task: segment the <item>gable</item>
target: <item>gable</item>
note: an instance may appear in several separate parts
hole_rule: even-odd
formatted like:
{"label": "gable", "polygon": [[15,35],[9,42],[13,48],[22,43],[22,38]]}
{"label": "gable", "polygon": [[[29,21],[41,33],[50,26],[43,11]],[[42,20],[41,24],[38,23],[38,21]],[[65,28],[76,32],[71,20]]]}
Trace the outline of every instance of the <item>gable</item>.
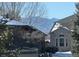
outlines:
{"label": "gable", "polygon": [[59,27],[58,29],[53,32],[59,32],[64,33],[68,32],[69,34],[71,32],[70,29],[69,29],[66,27]]}

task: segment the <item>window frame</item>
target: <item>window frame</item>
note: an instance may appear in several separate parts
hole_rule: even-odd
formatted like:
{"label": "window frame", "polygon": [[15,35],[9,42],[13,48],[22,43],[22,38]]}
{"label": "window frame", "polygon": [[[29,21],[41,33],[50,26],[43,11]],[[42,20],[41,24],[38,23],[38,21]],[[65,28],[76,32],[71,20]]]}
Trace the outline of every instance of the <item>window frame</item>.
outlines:
{"label": "window frame", "polygon": [[63,47],[64,45],[64,38],[60,38],[59,41],[59,46]]}
{"label": "window frame", "polygon": [[56,39],[56,46],[58,46],[58,39]]}

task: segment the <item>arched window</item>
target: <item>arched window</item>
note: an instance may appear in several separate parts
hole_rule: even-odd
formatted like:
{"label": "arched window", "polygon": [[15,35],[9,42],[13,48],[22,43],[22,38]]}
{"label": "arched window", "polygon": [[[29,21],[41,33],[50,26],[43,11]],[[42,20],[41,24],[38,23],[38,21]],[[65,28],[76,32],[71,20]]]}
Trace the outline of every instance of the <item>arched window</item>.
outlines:
{"label": "arched window", "polygon": [[68,46],[68,40],[66,38],[66,46]]}
{"label": "arched window", "polygon": [[58,39],[56,39],[56,46],[58,46]]}
{"label": "arched window", "polygon": [[64,46],[64,38],[61,38],[59,39],[60,43],[59,41],[60,45],[60,46]]}

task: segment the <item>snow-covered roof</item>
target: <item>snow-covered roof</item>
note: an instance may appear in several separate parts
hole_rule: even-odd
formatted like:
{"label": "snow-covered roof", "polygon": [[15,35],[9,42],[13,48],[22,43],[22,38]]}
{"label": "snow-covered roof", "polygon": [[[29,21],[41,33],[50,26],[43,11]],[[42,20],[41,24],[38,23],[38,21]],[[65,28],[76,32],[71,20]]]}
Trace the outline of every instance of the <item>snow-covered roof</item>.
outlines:
{"label": "snow-covered roof", "polygon": [[64,28],[71,31],[69,28],[65,27],[62,28]]}
{"label": "snow-covered roof", "polygon": [[[50,19],[37,17],[33,17],[31,18],[24,18],[21,20],[20,21],[26,24],[28,24],[28,25],[33,27],[37,29],[46,34],[48,34],[51,30],[54,24],[53,20],[55,19],[52,20]],[[31,19],[31,24],[29,24],[29,23]]]}
{"label": "snow-covered roof", "polygon": [[19,25],[17,26],[27,25],[23,23],[15,20],[10,20],[10,21],[5,24],[8,25],[16,25],[14,26]]}
{"label": "snow-covered roof", "polygon": [[[22,26],[22,25],[28,25],[28,26],[32,26],[34,28],[46,34],[50,33],[51,29],[53,28],[54,22],[56,19],[47,19],[47,18],[41,18],[41,17],[30,17],[30,18],[22,18],[21,20],[17,21],[16,20],[9,20],[9,19],[5,19],[4,18],[1,20],[1,24],[3,22],[6,23],[6,25],[15,25],[16,26],[16,25]],[[30,22],[31,19],[31,24],[28,23]],[[5,22],[5,21],[7,21]],[[1,17],[2,18],[2,17]],[[7,22],[7,23],[6,22]]]}
{"label": "snow-covered roof", "polygon": [[3,18],[3,16],[0,16],[0,24],[4,24],[9,21],[11,20],[8,18]]}
{"label": "snow-covered roof", "polygon": [[61,27],[70,31],[72,31],[66,27],[62,26],[60,23],[56,23],[52,29],[52,31],[50,32],[52,32],[60,28]]}
{"label": "snow-covered roof", "polygon": [[6,21],[10,21],[10,19],[6,18],[5,20],[4,18],[1,20]]}
{"label": "snow-covered roof", "polygon": [[51,33],[52,32],[56,30],[60,27],[61,27],[63,26],[59,23],[56,23],[52,29]]}

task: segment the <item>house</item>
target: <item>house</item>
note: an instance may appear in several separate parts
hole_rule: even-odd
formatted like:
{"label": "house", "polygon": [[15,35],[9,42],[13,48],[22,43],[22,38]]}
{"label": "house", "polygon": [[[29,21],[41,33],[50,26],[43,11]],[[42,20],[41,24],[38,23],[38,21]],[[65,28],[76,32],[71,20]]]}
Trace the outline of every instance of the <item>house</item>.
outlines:
{"label": "house", "polygon": [[[71,15],[60,20],[57,22],[68,28],[73,32],[74,30],[74,22],[78,21],[77,20],[77,16],[74,14],[75,15]],[[72,39],[71,43],[72,42],[71,46],[72,46],[76,45],[74,43],[73,37]],[[71,32],[71,38],[73,34]],[[71,51],[72,49],[74,47],[71,47]]]}
{"label": "house", "polygon": [[[32,17],[34,18],[25,18],[21,20],[17,21],[16,20],[12,20],[6,23],[7,25],[14,26],[14,29],[16,27],[16,29],[15,36],[19,37],[17,36],[19,35],[20,38],[25,39],[26,39],[28,43],[28,40],[32,40],[32,43],[41,42],[39,41],[43,40],[47,41],[46,37],[48,37],[48,35],[53,27],[54,24],[53,21],[49,20],[51,19],[37,17]],[[29,23],[31,19],[31,24],[29,24]],[[31,29],[32,32],[30,32]],[[17,27],[15,26],[19,26]],[[49,38],[48,40],[50,40]],[[18,34],[18,33],[19,33],[20,34]]]}
{"label": "house", "polygon": [[[38,17],[24,18],[22,18],[22,19],[18,21],[12,20],[6,23],[6,24],[10,25],[19,26],[21,26],[17,28],[16,32],[18,32],[17,35],[19,33],[20,34],[19,37],[21,37],[23,39],[27,39],[28,40],[32,39],[32,42],[39,42],[41,40],[49,41],[50,42],[50,46],[55,46],[59,48],[59,51],[66,51],[71,50],[72,46],[71,48],[72,42],[72,31],[74,27],[74,21],[76,21],[75,18],[76,20],[76,16],[75,15],[71,15],[71,16],[65,18],[55,22],[51,20],[56,20],[54,19],[50,20],[52,19],[50,19]],[[32,32],[30,32],[31,29]]]}
{"label": "house", "polygon": [[[32,18],[28,19],[30,18],[25,18],[21,20],[17,21],[12,20],[9,22],[5,24],[12,25],[13,25],[17,26],[15,25],[19,26],[17,25],[21,26],[21,29],[17,29],[17,32],[22,34],[21,35],[20,38],[22,36],[23,39],[27,39],[28,40],[32,39],[33,44],[35,42],[40,42],[42,40],[49,41],[50,43],[49,47],[50,46],[55,46],[59,48],[59,51],[66,51],[71,50],[72,37],[71,34],[71,32],[72,34],[71,29],[64,25],[62,24],[64,24],[66,23],[61,24],[63,23],[60,23],[61,20],[53,23],[54,22],[49,19],[45,18],[34,17]],[[33,31],[32,30],[31,36],[30,38],[30,34],[29,30],[30,30],[31,28]],[[32,24],[29,24],[30,20],[32,20],[31,23]],[[69,22],[64,21],[67,23]],[[30,29],[27,29],[29,28],[30,26]],[[32,29],[34,29],[36,30],[34,30]]]}
{"label": "house", "polygon": [[[72,15],[65,18],[61,19],[60,20],[53,23],[52,21],[53,25],[54,26],[47,27],[50,28],[51,27],[50,31],[48,31],[50,32],[46,34],[45,39],[45,40],[50,42],[50,46],[55,46],[59,48],[59,51],[67,51],[72,50],[73,41],[72,34],[72,33],[74,29],[74,23],[77,19],[76,15]],[[47,25],[46,24],[46,26],[47,26]]]}
{"label": "house", "polygon": [[58,21],[56,21],[54,26],[51,32],[50,33],[50,44],[51,46],[55,46],[59,48],[59,51],[65,51],[72,50],[73,41],[72,34],[72,33],[74,29],[74,23],[77,19],[76,15],[72,15],[70,16],[69,16],[65,18],[61,19]]}
{"label": "house", "polygon": [[[34,28],[38,30],[37,33],[39,33],[39,34],[42,33],[43,35],[41,35],[41,36],[43,36],[42,38],[44,37],[44,40],[48,40],[45,38],[48,37],[48,35],[50,32],[52,30],[54,23],[53,20],[56,20],[56,19],[47,19],[47,18],[41,18],[41,17],[22,18],[22,20],[19,21],[26,24],[28,24],[29,26],[32,26]],[[36,35],[36,37],[39,37],[40,38],[40,35],[39,35],[38,36]],[[31,19],[31,24],[28,23],[30,22]],[[45,37],[44,36],[45,36]],[[50,40],[50,39],[49,39]]]}
{"label": "house", "polygon": [[[59,51],[67,51],[71,50],[72,40],[71,33],[73,32],[69,31],[71,30],[66,27],[63,27],[61,24],[60,26],[56,28],[54,27],[51,32],[50,35],[50,45],[53,46],[58,47]],[[57,22],[56,24],[58,24]]]}
{"label": "house", "polygon": [[[33,26],[29,26],[28,24],[23,23],[19,21],[13,20],[10,21],[5,24],[8,25],[12,28],[10,29],[13,29],[14,38],[16,39],[16,42],[18,38],[18,42],[20,40],[25,40],[26,43],[31,42],[31,43],[37,42],[43,39],[44,39],[45,34],[37,29],[32,27]],[[20,45],[21,42],[23,41],[19,42]],[[18,43],[15,44],[18,45]],[[26,44],[25,43],[25,45],[26,45]],[[32,44],[32,45],[33,45],[34,44]],[[28,46],[29,46],[29,45],[28,44]]]}

